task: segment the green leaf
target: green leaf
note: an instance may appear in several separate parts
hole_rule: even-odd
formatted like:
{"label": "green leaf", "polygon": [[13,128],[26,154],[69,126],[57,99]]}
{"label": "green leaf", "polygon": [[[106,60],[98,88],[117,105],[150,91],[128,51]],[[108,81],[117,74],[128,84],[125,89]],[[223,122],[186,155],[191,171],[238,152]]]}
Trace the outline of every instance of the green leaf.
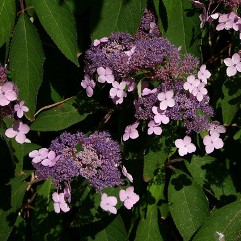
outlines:
{"label": "green leaf", "polygon": [[40,114],[38,114],[36,119],[31,125],[31,130],[38,131],[56,131],[64,129],[85,119],[87,115],[87,113],[80,114],[78,109],[76,108],[75,107],[76,102],[75,98],[70,98],[72,99],[66,100],[64,103],[63,101],[59,104],[47,110],[43,110]]}
{"label": "green leaf", "polygon": [[187,175],[181,171],[177,171],[177,173],[173,175],[170,181],[168,189],[168,198],[170,206],[170,211],[177,228],[185,241],[188,241],[203,223],[209,215],[208,203],[207,199],[201,189],[199,185],[198,185]]}
{"label": "green leaf", "polygon": [[29,109],[26,115],[29,119],[33,119],[34,114],[36,106],[36,101],[39,88],[42,82],[43,72],[44,55],[40,40],[37,32],[34,26],[27,16],[26,14],[22,13],[19,18],[17,23],[13,37],[10,53],[10,65],[11,75],[13,82],[15,82],[19,91],[19,99],[24,100]]}
{"label": "green leaf", "polygon": [[197,13],[195,16],[193,11],[191,11],[192,6],[189,1],[185,0],[159,0],[159,3],[155,0],[156,11],[160,17],[161,21],[161,30],[164,37],[168,38],[171,42],[177,46],[181,46],[182,48],[181,52],[186,53],[191,53],[199,57],[200,53],[198,44],[195,39],[199,29],[199,19]]}
{"label": "green leaf", "polygon": [[92,0],[92,6],[91,19],[92,39],[98,39],[102,37],[110,35],[113,32],[128,32],[131,34],[135,34],[138,28],[144,9],[146,5],[146,0],[114,0],[116,1],[110,0],[105,0],[101,1],[97,0]]}
{"label": "green leaf", "polygon": [[77,36],[75,24],[75,20],[69,8],[63,0],[60,4],[60,0],[50,0],[52,1],[44,0],[41,1],[37,0],[32,0],[33,6],[40,21],[46,31],[50,36],[55,43],[63,54],[71,61],[79,67],[77,56]]}
{"label": "green leaf", "polygon": [[6,42],[9,40],[13,27],[15,19],[16,8],[15,5],[16,5],[15,0],[1,0],[0,3],[0,47]]}
{"label": "green leaf", "polygon": [[[28,184],[29,183],[21,181],[27,177],[24,173],[23,175],[19,176],[16,177],[10,180],[9,184],[4,186],[0,186],[0,192],[6,197],[0,199],[0,208],[1,206],[0,213],[0,241],[6,241],[8,238],[13,228],[13,226],[17,218],[18,212],[19,211],[22,204],[23,198]],[[8,197],[11,197],[11,200],[8,199]]]}
{"label": "green leaf", "polygon": [[160,241],[164,240],[160,232],[160,231],[158,223],[158,211],[156,206],[154,206],[149,214],[146,218],[147,219],[142,219],[139,224],[137,229],[135,241]]}
{"label": "green leaf", "polygon": [[94,238],[94,239],[90,238],[87,240],[104,241],[122,241],[127,240],[127,233],[123,222],[121,217],[119,216],[117,216],[107,227],[98,233],[97,234]]}
{"label": "green leaf", "polygon": [[[241,234],[241,201],[237,201],[237,202],[232,203],[223,207],[223,208],[214,211],[211,215],[206,221],[201,228],[194,237],[193,241],[215,241],[219,240],[232,241],[236,240],[236,241],[240,240]],[[224,235],[223,239],[220,238],[221,235]]]}

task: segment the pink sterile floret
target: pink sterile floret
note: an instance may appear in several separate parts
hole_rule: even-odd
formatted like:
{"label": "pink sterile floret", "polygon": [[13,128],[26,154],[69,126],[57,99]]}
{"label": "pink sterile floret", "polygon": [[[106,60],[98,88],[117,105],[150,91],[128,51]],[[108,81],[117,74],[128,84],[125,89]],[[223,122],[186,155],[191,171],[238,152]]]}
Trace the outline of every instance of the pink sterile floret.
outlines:
{"label": "pink sterile floret", "polygon": [[198,79],[200,79],[203,83],[207,84],[207,80],[211,75],[211,73],[206,69],[206,65],[204,63],[200,68],[200,69],[198,73]]}
{"label": "pink sterile floret", "polygon": [[196,148],[194,144],[192,143],[191,142],[191,138],[189,136],[185,136],[183,140],[182,139],[178,139],[175,141],[175,145],[178,149],[178,152],[180,156],[183,156],[189,153],[191,153],[196,151]]}
{"label": "pink sterile floret", "polygon": [[140,95],[144,96],[155,93],[157,92],[157,88],[152,89],[152,90],[148,88],[144,88],[142,91],[142,94]]}
{"label": "pink sterile floret", "polygon": [[101,199],[100,206],[103,210],[108,211],[111,213],[116,214],[117,212],[117,210],[115,206],[116,206],[117,202],[117,198],[113,196],[109,196],[105,193],[103,193],[101,197]]}
{"label": "pink sterile floret", "polygon": [[17,99],[17,94],[15,90],[14,89],[14,84],[12,82],[8,81],[6,82],[1,86],[0,87],[0,106],[4,106],[8,105],[11,101],[13,101]]}
{"label": "pink sterile floret", "polygon": [[56,213],[60,213],[61,209],[64,212],[68,212],[70,209],[67,204],[65,200],[64,193],[59,193],[55,192],[52,194],[52,198],[54,202],[54,209]]}
{"label": "pink sterile floret", "polygon": [[166,110],[168,106],[169,107],[173,107],[175,105],[175,101],[173,97],[174,95],[174,94],[173,90],[168,90],[170,91],[164,92],[159,93],[157,97],[160,102],[160,106],[159,106],[161,110]]}
{"label": "pink sterile floret", "polygon": [[124,202],[124,206],[128,209],[131,209],[135,203],[137,203],[139,200],[139,195],[135,193],[134,192],[134,188],[135,187],[131,186],[129,187],[125,190],[120,190],[119,195],[119,197],[122,202]]}
{"label": "pink sterile floret", "polygon": [[127,95],[125,91],[126,85],[126,83],[122,81],[121,83],[120,83],[116,81],[115,80],[112,84],[112,87],[109,92],[110,96],[114,101],[116,104],[120,104],[123,103],[124,96],[125,98]]}
{"label": "pink sterile floret", "polygon": [[162,129],[155,121],[151,120],[148,124],[148,135],[154,134],[153,133],[157,135],[161,135],[162,131]]}
{"label": "pink sterile floret", "polygon": [[9,138],[15,138],[16,141],[21,144],[26,143],[30,143],[30,140],[26,138],[26,135],[30,130],[29,126],[26,124],[24,124],[20,121],[18,120],[13,124],[12,128],[8,128],[5,132],[5,135]]}
{"label": "pink sterile floret", "polygon": [[203,86],[205,86],[205,83],[201,82],[198,86],[193,89],[191,93],[195,96],[196,96],[197,100],[200,102],[202,101],[204,96],[208,93],[207,89]]}
{"label": "pink sterile floret", "polygon": [[24,114],[24,112],[28,112],[29,110],[29,108],[25,106],[24,105],[25,102],[24,101],[20,101],[20,102],[19,104],[15,104],[14,107],[14,109],[16,113],[18,118],[22,118]]}
{"label": "pink sterile floret", "polygon": [[59,159],[60,158],[59,154],[57,157],[56,154],[54,151],[50,151],[48,154],[47,158],[42,161],[41,163],[44,167],[45,166],[53,167]]}
{"label": "pink sterile floret", "polygon": [[129,139],[129,138],[134,139],[138,138],[139,136],[139,134],[136,128],[138,127],[139,123],[140,122],[137,122],[133,124],[128,126],[125,128],[125,132],[123,136],[123,140],[125,141]]}
{"label": "pink sterile floret", "polygon": [[197,87],[198,87],[199,83],[200,85],[200,80],[196,79],[194,75],[191,75],[187,77],[187,81],[185,82],[183,86],[185,90],[188,90],[191,94],[193,90],[193,89]]}
{"label": "pink sterile floret", "polygon": [[169,123],[170,119],[165,115],[165,111],[161,110],[159,107],[153,106],[152,108],[152,112],[155,114],[154,119],[154,120],[156,124],[161,124],[161,123],[165,124]]}
{"label": "pink sterile floret", "polygon": [[29,157],[32,158],[33,158],[32,161],[34,163],[38,163],[47,158],[49,151],[47,148],[41,148],[38,150],[34,150],[29,153]]}
{"label": "pink sterile floret", "polygon": [[212,121],[214,122],[211,122],[209,129],[210,136],[211,135],[215,134],[213,133],[219,133],[217,134],[224,133],[226,132],[226,128],[217,121]]}
{"label": "pink sterile floret", "polygon": [[215,148],[216,149],[219,149],[223,147],[224,145],[224,144],[221,138],[219,138],[219,133],[215,132],[211,135],[206,135],[203,140],[203,142],[205,146],[206,153],[209,154],[213,152]]}
{"label": "pink sterile floret", "polygon": [[84,80],[81,81],[81,85],[85,90],[86,88],[86,93],[88,97],[92,97],[93,93],[93,89],[95,88],[96,82],[95,84],[94,80],[90,79],[90,76],[86,74],[84,77]]}
{"label": "pink sterile floret", "polygon": [[103,68],[104,67],[99,67],[98,69],[97,67],[97,72],[99,76],[98,78],[98,82],[103,83],[107,82],[108,83],[113,83],[114,81],[114,76],[111,69],[109,67]]}
{"label": "pink sterile floret", "polygon": [[92,42],[94,43],[93,44],[95,47],[102,43],[108,42],[108,37],[104,37],[98,40],[99,39],[96,39]]}
{"label": "pink sterile floret", "polygon": [[230,77],[236,75],[237,71],[240,72],[241,72],[241,66],[240,55],[237,53],[236,53],[231,57],[233,58],[228,58],[224,59],[224,62],[227,67],[228,67],[226,71],[227,75]]}
{"label": "pink sterile floret", "polygon": [[125,166],[122,167],[122,172],[125,177],[127,177],[130,182],[133,182],[133,178],[131,174],[129,174]]}

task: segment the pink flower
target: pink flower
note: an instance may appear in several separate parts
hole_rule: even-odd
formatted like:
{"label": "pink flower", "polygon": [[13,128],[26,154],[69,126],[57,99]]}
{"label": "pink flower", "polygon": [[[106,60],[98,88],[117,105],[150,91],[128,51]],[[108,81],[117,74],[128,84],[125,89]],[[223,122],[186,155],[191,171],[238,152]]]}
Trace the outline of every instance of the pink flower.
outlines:
{"label": "pink flower", "polygon": [[142,91],[142,94],[140,95],[144,96],[158,92],[157,91],[157,89],[156,88],[152,89],[152,90],[148,88],[144,88]]}
{"label": "pink flower", "polygon": [[90,79],[90,76],[86,74],[84,77],[84,80],[81,81],[81,85],[85,90],[86,88],[86,93],[88,97],[91,97],[93,94],[93,89],[94,89],[96,84],[95,84],[94,80]]}
{"label": "pink flower", "polygon": [[98,38],[97,40],[96,38],[93,42],[93,44],[95,47],[102,43],[108,42],[108,38],[106,37],[104,37],[98,40]]}
{"label": "pink flower", "polygon": [[30,140],[26,138],[26,134],[28,133],[30,129],[28,125],[24,124],[20,121],[18,120],[19,121],[15,121],[15,122],[12,127],[13,128],[9,128],[5,131],[5,135],[9,138],[15,138],[16,141],[21,144],[26,143],[30,143]]}
{"label": "pink flower", "polygon": [[123,140],[125,141],[129,139],[129,138],[134,139],[138,138],[139,136],[139,134],[137,130],[135,129],[138,127],[139,123],[137,122],[133,124],[128,126],[125,128],[125,132],[123,136]]}
{"label": "pink flower", "polygon": [[165,124],[169,123],[170,119],[165,115],[165,111],[163,111],[159,108],[155,106],[152,107],[152,112],[155,114],[154,119],[155,123],[157,124],[161,124],[161,123]]}
{"label": "pink flower", "polygon": [[208,93],[207,89],[204,87],[205,85],[202,81],[198,86],[193,89],[191,93],[195,96],[196,96],[197,100],[200,102],[202,101],[204,96]]}
{"label": "pink flower", "polygon": [[169,90],[171,91],[163,92],[159,93],[157,97],[160,102],[160,109],[162,110],[166,110],[168,106],[169,107],[173,107],[175,104],[175,100],[173,98],[174,94],[173,90]]}
{"label": "pink flower", "polygon": [[117,201],[116,197],[112,196],[107,196],[106,192],[105,194],[104,192],[101,197],[101,199],[100,206],[103,210],[108,211],[111,213],[116,214],[117,212],[117,210],[115,206],[116,206],[117,202]]}
{"label": "pink flower", "polygon": [[148,125],[148,135],[154,134],[153,133],[157,135],[161,135],[162,131],[162,128],[158,125],[160,124],[155,123],[153,120],[149,122]]}
{"label": "pink flower", "polygon": [[116,104],[120,104],[123,103],[124,96],[125,98],[127,95],[125,91],[126,83],[122,81],[123,82],[119,83],[116,81],[115,80],[112,84],[113,87],[111,88],[109,93],[111,98],[116,101],[115,102]]}
{"label": "pink flower", "polygon": [[29,110],[29,108],[25,106],[24,105],[25,102],[24,101],[20,101],[20,102],[21,103],[17,104],[14,105],[14,109],[17,114],[18,118],[22,118],[24,113],[24,112],[28,112]]}
{"label": "pink flower", "polygon": [[215,134],[213,133],[219,133],[217,134],[224,133],[226,132],[226,128],[217,121],[212,121],[214,122],[211,122],[209,129],[210,136],[211,135]]}
{"label": "pink flower", "polygon": [[241,72],[241,66],[240,55],[237,53],[236,53],[231,57],[233,58],[228,58],[224,59],[224,62],[227,67],[228,67],[226,71],[227,75],[230,77],[236,75],[237,71],[240,72]]}
{"label": "pink flower", "polygon": [[126,83],[127,91],[130,92],[131,92],[135,89],[136,85],[135,80],[133,78],[129,77],[122,80],[124,81],[122,82]]}
{"label": "pink flower", "polygon": [[119,197],[122,202],[124,202],[124,206],[128,209],[131,209],[135,203],[137,203],[139,200],[139,195],[135,193],[134,192],[134,188],[135,187],[131,186],[129,187],[125,190],[120,190],[119,195]]}
{"label": "pink flower", "polygon": [[17,94],[15,90],[14,91],[14,87],[15,87],[13,83],[9,81],[5,82],[1,87],[0,85],[0,106],[4,106],[8,105],[11,101],[13,101],[17,99]]}
{"label": "pink flower", "polygon": [[32,161],[34,163],[38,163],[45,159],[48,155],[49,152],[47,148],[40,148],[42,149],[32,151],[29,153],[29,157],[32,158],[33,158]]}
{"label": "pink flower", "polygon": [[133,178],[131,174],[128,173],[126,168],[124,165],[122,168],[122,172],[124,176],[128,178],[128,180],[132,183],[133,182]]}
{"label": "pink flower", "polygon": [[99,76],[98,78],[98,82],[103,83],[107,82],[108,83],[113,83],[114,81],[114,76],[111,69],[109,67],[103,68],[104,67],[99,67],[98,69],[97,67],[97,72]]}
{"label": "pink flower", "polygon": [[196,79],[194,75],[191,75],[187,77],[187,81],[184,83],[183,87],[184,89],[190,91],[188,92],[192,93],[193,89],[197,87],[200,83],[200,80]]}
{"label": "pink flower", "polygon": [[219,149],[223,147],[224,145],[224,144],[221,138],[219,138],[219,133],[215,132],[211,135],[206,135],[203,140],[203,142],[205,146],[206,153],[209,154],[213,152],[215,148],[216,149]]}
{"label": "pink flower", "polygon": [[180,156],[183,156],[189,153],[191,153],[196,151],[196,148],[194,144],[192,143],[191,142],[191,138],[189,136],[185,136],[183,140],[182,139],[178,139],[175,141],[175,145],[178,149],[178,152]]}
{"label": "pink flower", "polygon": [[131,57],[135,51],[136,47],[137,46],[133,46],[129,51],[125,51],[125,54],[129,57],[128,60],[132,59],[131,58]]}
{"label": "pink flower", "polygon": [[198,79],[200,79],[203,83],[207,84],[207,80],[211,75],[211,73],[206,69],[206,65],[204,63],[200,68],[200,69],[198,73]]}
{"label": "pink flower", "polygon": [[48,154],[46,159],[42,159],[44,160],[40,163],[44,166],[46,166],[53,167],[59,159],[60,157],[61,156],[56,156],[56,153],[54,151],[50,151]]}
{"label": "pink flower", "polygon": [[64,193],[59,193],[55,192],[52,194],[52,198],[54,202],[54,209],[56,213],[60,213],[61,209],[64,212],[68,212],[70,209],[67,204],[64,197]]}

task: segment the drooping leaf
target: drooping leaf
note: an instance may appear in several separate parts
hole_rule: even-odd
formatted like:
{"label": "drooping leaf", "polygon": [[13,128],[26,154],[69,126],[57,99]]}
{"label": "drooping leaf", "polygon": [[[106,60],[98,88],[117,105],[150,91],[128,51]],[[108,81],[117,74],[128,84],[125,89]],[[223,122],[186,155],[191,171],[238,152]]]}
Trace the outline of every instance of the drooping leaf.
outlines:
{"label": "drooping leaf", "polygon": [[120,241],[127,240],[127,233],[123,222],[121,217],[119,216],[117,216],[107,227],[98,233],[96,235],[93,239],[91,236],[88,240],[102,241]]}
{"label": "drooping leaf", "polygon": [[137,229],[135,241],[160,241],[164,240],[160,232],[160,231],[158,223],[158,211],[156,206],[154,206],[151,211],[146,218],[141,220],[139,224]]}
{"label": "drooping leaf", "polygon": [[238,201],[233,203],[229,204],[218,210],[214,210],[210,217],[207,219],[201,228],[194,237],[193,241],[213,241],[222,240],[229,241],[240,240],[241,234],[241,201]]}
{"label": "drooping leaf", "polygon": [[40,131],[56,131],[64,129],[85,119],[88,113],[82,113],[84,114],[79,113],[79,110],[75,107],[76,99],[72,98],[55,106],[47,110],[43,110],[40,114],[38,114],[35,120],[31,125],[31,130]]}
{"label": "drooping leaf", "polygon": [[168,38],[171,42],[177,46],[181,46],[182,49],[181,52],[186,53],[191,53],[197,56],[201,55],[200,54],[198,41],[196,41],[197,35],[199,28],[199,20],[198,15],[194,13],[191,9],[192,6],[189,1],[183,0],[175,1],[177,0],[156,0],[154,1],[156,9],[161,21],[160,26],[161,24],[161,30],[164,37]]}
{"label": "drooping leaf", "polygon": [[50,36],[55,43],[63,54],[71,61],[79,67],[79,64],[77,58],[77,36],[74,18],[69,8],[64,1],[62,2],[55,0],[50,1],[46,0],[41,1],[37,0],[32,0],[33,6],[41,23],[46,31]]}
{"label": "drooping leaf", "polygon": [[168,198],[170,206],[170,211],[177,228],[185,241],[188,241],[203,223],[209,215],[208,202],[200,186],[194,182],[194,180],[184,173],[178,170],[177,173],[173,175],[170,181],[168,189]]}
{"label": "drooping leaf", "polygon": [[23,175],[15,177],[16,178],[11,179],[8,185],[0,186],[0,192],[6,197],[0,199],[0,241],[7,241],[8,238],[13,228],[13,226],[17,218],[18,212],[19,211],[22,204],[23,198],[28,184],[29,183],[21,181],[27,177],[24,173]]}
{"label": "drooping leaf", "polygon": [[0,47],[7,41],[9,40],[11,32],[12,32],[15,19],[16,7],[15,7],[16,5],[15,0],[1,0],[0,3]]}
{"label": "drooping leaf", "polygon": [[10,55],[10,67],[12,79],[16,84],[19,91],[19,99],[24,100],[29,109],[26,115],[30,120],[32,119],[35,111],[36,105],[36,101],[39,88],[42,82],[43,72],[44,55],[40,40],[37,32],[34,26],[30,20],[25,13],[22,13],[19,18],[15,30],[11,46]]}
{"label": "drooping leaf", "polygon": [[101,38],[109,35],[113,32],[128,32],[131,34],[135,34],[137,30],[141,18],[147,1],[145,0],[114,0],[116,1],[109,0],[105,0],[101,1],[97,0],[92,0],[91,24],[92,34],[92,40]]}

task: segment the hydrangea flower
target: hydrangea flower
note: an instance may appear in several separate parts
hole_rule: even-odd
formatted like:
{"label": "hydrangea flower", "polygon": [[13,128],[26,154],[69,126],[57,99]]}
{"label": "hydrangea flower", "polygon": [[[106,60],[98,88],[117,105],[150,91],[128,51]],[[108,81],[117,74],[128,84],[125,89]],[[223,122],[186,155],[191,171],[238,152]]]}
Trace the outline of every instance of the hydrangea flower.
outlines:
{"label": "hydrangea flower", "polygon": [[130,182],[133,182],[133,178],[131,174],[129,174],[125,166],[123,164],[122,169],[122,174],[126,177],[127,177]]}
{"label": "hydrangea flower", "polygon": [[165,124],[169,123],[170,119],[165,115],[165,111],[164,111],[159,108],[155,106],[152,107],[152,112],[155,114],[154,119],[155,123],[157,124],[161,124],[161,123]]}
{"label": "hydrangea flower", "polygon": [[100,206],[103,210],[108,211],[111,213],[116,214],[117,212],[117,210],[115,206],[116,206],[117,202],[117,201],[116,197],[112,196],[109,196],[105,193],[103,193],[101,197],[101,199]]}
{"label": "hydrangea flower", "polygon": [[135,139],[139,137],[139,134],[136,128],[138,127],[139,123],[140,122],[137,122],[133,124],[128,126],[125,128],[125,132],[123,136],[123,140],[126,141],[130,138],[133,139]]}
{"label": "hydrangea flower", "polygon": [[217,133],[219,134],[224,133],[226,132],[226,128],[217,121],[214,121],[210,123],[209,131],[210,135],[214,135],[212,134]]}
{"label": "hydrangea flower", "polygon": [[60,213],[61,209],[64,212],[68,212],[70,209],[67,204],[64,197],[64,193],[59,193],[55,192],[52,194],[52,198],[54,202],[54,209],[56,213]]}
{"label": "hydrangea flower", "polygon": [[180,156],[183,156],[189,153],[191,153],[196,151],[196,148],[194,144],[192,143],[191,142],[191,138],[189,136],[185,136],[183,140],[182,139],[178,139],[175,141],[175,145],[178,149],[178,152]]}
{"label": "hydrangea flower", "polygon": [[15,85],[12,82],[8,81],[6,82],[1,86],[0,87],[0,106],[4,106],[8,105],[11,101],[17,100],[17,94],[15,90],[14,89]]}
{"label": "hydrangea flower", "polygon": [[175,100],[173,98],[174,94],[173,90],[168,90],[170,91],[164,92],[159,93],[157,97],[160,102],[160,106],[159,106],[161,110],[166,110],[168,106],[169,107],[173,107],[175,104]]}
{"label": "hydrangea flower", "polygon": [[24,114],[24,112],[28,112],[29,110],[29,108],[25,106],[24,105],[25,102],[24,101],[20,101],[20,102],[19,104],[15,104],[14,107],[14,109],[16,113],[18,118],[22,118]]}
{"label": "hydrangea flower", "polygon": [[93,89],[94,89],[96,84],[95,84],[94,80],[90,79],[90,76],[86,74],[84,77],[84,80],[82,80],[81,85],[85,90],[86,88],[86,93],[88,97],[94,96],[93,95]]}
{"label": "hydrangea flower", "polygon": [[38,163],[47,158],[49,151],[47,148],[41,148],[38,150],[34,150],[29,153],[29,157],[32,158],[32,162],[34,163]]}
{"label": "hydrangea flower", "polygon": [[56,153],[54,151],[50,151],[48,154],[46,159],[42,159],[44,160],[40,163],[44,166],[46,166],[53,167],[59,159],[60,157],[60,155],[56,156]]}
{"label": "hydrangea flower", "polygon": [[186,90],[188,90],[191,94],[193,90],[193,89],[199,87],[197,86],[201,83],[200,82],[198,79],[196,79],[194,75],[191,75],[187,77],[187,81],[183,84],[183,88]]}
{"label": "hydrangea flower", "polygon": [[200,70],[198,72],[198,79],[200,79],[203,83],[207,84],[207,80],[211,75],[211,73],[206,69],[206,65],[204,63],[200,68]]}
{"label": "hydrangea flower", "polygon": [[224,62],[227,67],[228,67],[226,71],[227,75],[228,76],[230,77],[236,75],[237,71],[240,72],[241,72],[241,62],[240,55],[237,53],[236,53],[231,57],[233,58],[228,58],[224,59]]}
{"label": "hydrangea flower", "polygon": [[135,203],[136,204],[139,200],[139,195],[135,193],[134,192],[134,188],[135,187],[131,186],[129,187],[125,190],[120,190],[119,195],[120,200],[125,203],[124,204],[124,205],[127,209],[131,209]]}
{"label": "hydrangea flower", "polygon": [[152,90],[148,88],[144,88],[142,91],[142,94],[140,95],[144,96],[158,92],[157,91],[157,89],[156,88],[152,89]]}
{"label": "hydrangea flower", "polygon": [[30,140],[26,138],[26,135],[30,130],[29,126],[26,124],[24,124],[20,121],[15,121],[15,122],[11,128],[9,128],[5,131],[5,135],[9,138],[15,138],[16,141],[21,144],[26,143],[30,143]]}
{"label": "hydrangea flower", "polygon": [[116,81],[115,80],[112,84],[112,88],[111,88],[109,93],[111,98],[113,99],[116,104],[121,104],[123,101],[124,97],[128,96],[127,95],[125,91],[124,91],[126,87],[126,83],[122,81],[121,83],[120,83]]}
{"label": "hydrangea flower", "polygon": [[216,149],[219,149],[223,147],[224,145],[224,144],[221,138],[219,138],[219,133],[215,132],[211,135],[207,135],[203,138],[203,142],[205,146],[206,153],[209,154],[213,152],[215,148]]}
{"label": "hydrangea flower", "polygon": [[152,120],[152,122],[151,120],[148,124],[148,135],[154,134],[153,133],[157,135],[161,135],[162,131],[162,129],[156,122]]}
{"label": "hydrangea flower", "polygon": [[193,89],[191,93],[195,96],[196,96],[196,97],[199,102],[203,100],[203,98],[208,92],[206,88],[204,87],[205,85],[202,81],[198,86]]}
{"label": "hydrangea flower", "polygon": [[108,83],[113,83],[114,81],[114,76],[112,71],[109,67],[103,68],[105,67],[99,67],[98,69],[97,67],[97,72],[99,76],[98,78],[98,82],[103,83],[107,82]]}
{"label": "hydrangea flower", "polygon": [[102,43],[108,42],[108,37],[104,37],[98,40],[98,38],[97,40],[96,38],[93,42],[93,44],[95,47],[101,44]]}

